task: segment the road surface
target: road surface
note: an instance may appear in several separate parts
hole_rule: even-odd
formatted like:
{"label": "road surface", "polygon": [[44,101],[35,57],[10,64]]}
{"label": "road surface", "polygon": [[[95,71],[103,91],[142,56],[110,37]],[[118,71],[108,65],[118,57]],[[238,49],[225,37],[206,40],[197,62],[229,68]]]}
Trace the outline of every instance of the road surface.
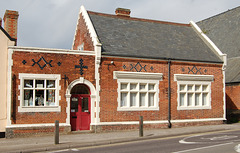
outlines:
{"label": "road surface", "polygon": [[207,152],[214,153],[233,153],[240,152],[240,130],[232,130],[234,131],[222,132],[210,132],[199,135],[188,135],[171,137],[154,139],[139,141],[123,143],[105,145],[81,148],[76,148],[63,150],[53,151],[50,153],[70,153],[68,152],[75,153],[209,153]]}

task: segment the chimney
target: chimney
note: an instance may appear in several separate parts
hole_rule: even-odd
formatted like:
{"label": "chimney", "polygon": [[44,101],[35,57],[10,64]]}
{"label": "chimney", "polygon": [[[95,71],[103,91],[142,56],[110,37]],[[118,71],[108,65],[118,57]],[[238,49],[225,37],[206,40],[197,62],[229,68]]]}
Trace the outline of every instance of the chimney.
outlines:
{"label": "chimney", "polygon": [[17,11],[6,10],[3,20],[4,20],[4,28],[7,33],[13,38],[17,39],[17,33],[18,17],[19,15]]}
{"label": "chimney", "polygon": [[130,9],[121,8],[117,8],[115,12],[117,16],[119,16],[130,17],[130,13],[131,13]]}

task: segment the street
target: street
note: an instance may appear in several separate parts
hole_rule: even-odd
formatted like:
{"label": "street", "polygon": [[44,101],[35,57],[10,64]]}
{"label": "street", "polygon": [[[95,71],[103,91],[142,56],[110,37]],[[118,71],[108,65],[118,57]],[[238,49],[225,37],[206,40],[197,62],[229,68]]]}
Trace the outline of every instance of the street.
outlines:
{"label": "street", "polygon": [[221,153],[233,153],[240,152],[240,129],[239,131],[221,132],[222,133],[217,132],[207,133],[199,135],[190,135],[162,138],[146,140],[134,142],[122,143],[105,145],[92,147],[79,148],[60,150],[50,153],[64,153],[68,152],[77,153],[77,152],[82,153],[120,153],[140,153],[138,152],[145,153],[157,153],[155,152],[164,153],[204,153],[209,152],[216,153],[214,152]]}

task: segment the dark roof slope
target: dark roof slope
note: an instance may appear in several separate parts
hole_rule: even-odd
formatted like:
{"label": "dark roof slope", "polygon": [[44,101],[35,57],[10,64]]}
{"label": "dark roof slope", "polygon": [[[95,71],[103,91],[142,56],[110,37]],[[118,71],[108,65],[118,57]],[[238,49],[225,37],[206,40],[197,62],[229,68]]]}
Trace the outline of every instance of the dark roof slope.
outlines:
{"label": "dark roof slope", "polygon": [[221,59],[217,57],[205,43],[200,38],[189,24],[180,24],[165,22],[156,21],[143,19],[120,17],[113,15],[102,14],[100,13],[88,12],[91,20],[97,33],[99,39],[102,45],[103,50],[102,54],[107,55],[129,57],[151,58],[156,59],[169,59],[169,58],[178,60],[197,61],[207,62],[222,63]]}
{"label": "dark roof slope", "polygon": [[197,24],[203,31],[216,45],[223,53],[226,53],[228,58],[237,57],[235,56],[240,56],[240,42],[239,44],[240,36],[240,6],[236,8],[228,11],[215,16],[209,18],[199,22]]}
{"label": "dark roof slope", "polygon": [[234,57],[236,58],[232,58],[228,59],[227,63],[226,74],[226,78],[225,82],[228,83],[240,82],[240,57]]}
{"label": "dark roof slope", "polygon": [[240,36],[240,7],[239,7],[232,9],[217,15],[204,20],[197,23],[197,24],[203,31],[216,45],[222,52],[227,54],[227,58],[228,58],[227,62],[226,75],[226,83],[229,83],[240,82],[240,42],[239,44]]}

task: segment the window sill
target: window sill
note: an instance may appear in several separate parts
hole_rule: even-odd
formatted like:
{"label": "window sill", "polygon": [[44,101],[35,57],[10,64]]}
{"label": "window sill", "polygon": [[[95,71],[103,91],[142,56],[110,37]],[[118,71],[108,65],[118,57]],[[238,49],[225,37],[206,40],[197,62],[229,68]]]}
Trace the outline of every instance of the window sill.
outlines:
{"label": "window sill", "polygon": [[122,108],[124,107],[119,107],[118,106],[117,111],[159,111],[159,107],[141,107],[135,108],[133,107],[134,108],[130,107],[126,108],[128,107]]}
{"label": "window sill", "polygon": [[27,106],[19,106],[18,108],[18,112],[61,112],[61,106],[39,106],[35,107]]}
{"label": "window sill", "polygon": [[202,106],[196,107],[179,107],[178,105],[177,110],[198,110],[207,109],[211,109],[211,106],[204,106],[200,107]]}

